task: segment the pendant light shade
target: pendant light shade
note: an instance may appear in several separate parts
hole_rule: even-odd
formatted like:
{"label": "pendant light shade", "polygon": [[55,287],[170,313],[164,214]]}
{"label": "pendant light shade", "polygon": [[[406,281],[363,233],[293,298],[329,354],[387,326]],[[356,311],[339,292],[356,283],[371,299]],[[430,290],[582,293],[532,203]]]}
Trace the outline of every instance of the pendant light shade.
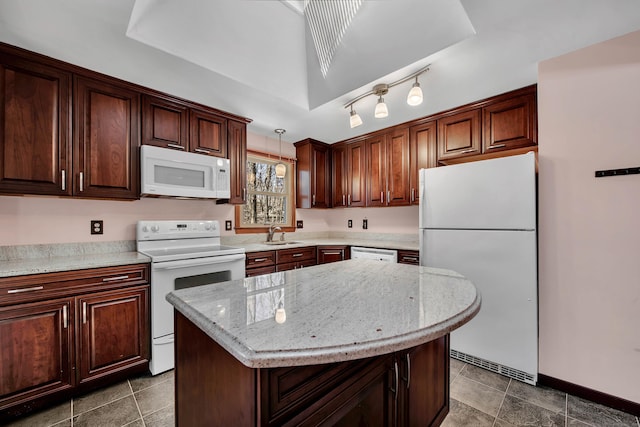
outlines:
{"label": "pendant light shade", "polygon": [[411,106],[416,106],[421,104],[423,100],[423,94],[416,76],[416,81],[413,85],[407,97],[407,104]]}
{"label": "pendant light shade", "polygon": [[350,119],[350,128],[354,128],[363,124],[361,117],[357,114],[357,112],[353,110],[353,106],[351,106]]}
{"label": "pendant light shade", "polygon": [[387,105],[386,105],[382,96],[380,96],[375,108],[374,115],[375,118],[384,118],[388,116],[388,110]]}
{"label": "pendant light shade", "polygon": [[275,129],[274,132],[278,133],[279,139],[279,162],[275,167],[275,173],[277,178],[284,178],[286,174],[286,165],[282,163],[281,156],[282,147],[281,146],[281,140],[282,134],[286,132],[284,129]]}

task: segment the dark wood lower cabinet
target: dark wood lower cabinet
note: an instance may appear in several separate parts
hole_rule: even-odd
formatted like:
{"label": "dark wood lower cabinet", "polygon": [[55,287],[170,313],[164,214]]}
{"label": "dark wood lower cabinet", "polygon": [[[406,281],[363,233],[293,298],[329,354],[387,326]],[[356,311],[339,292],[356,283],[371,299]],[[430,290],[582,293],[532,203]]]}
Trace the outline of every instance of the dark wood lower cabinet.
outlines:
{"label": "dark wood lower cabinet", "polygon": [[44,396],[71,389],[74,382],[72,373],[73,335],[73,300],[68,298],[29,304],[22,304],[16,307],[8,307],[0,308],[0,410],[27,402],[37,396]]}
{"label": "dark wood lower cabinet", "polygon": [[0,424],[81,392],[122,380],[128,376],[148,370],[150,345],[149,322],[149,264],[137,264],[124,266],[4,278],[0,278],[0,294],[5,295],[0,302]]}
{"label": "dark wood lower cabinet", "polygon": [[350,259],[350,246],[342,245],[329,246],[317,246],[317,264],[322,264],[340,261]]}
{"label": "dark wood lower cabinet", "polygon": [[328,364],[276,368],[254,369],[246,367],[177,311],[175,315],[176,361],[176,426],[200,426],[223,425],[246,426],[334,425],[341,426],[439,426],[449,410],[449,335],[413,348],[371,358]]}

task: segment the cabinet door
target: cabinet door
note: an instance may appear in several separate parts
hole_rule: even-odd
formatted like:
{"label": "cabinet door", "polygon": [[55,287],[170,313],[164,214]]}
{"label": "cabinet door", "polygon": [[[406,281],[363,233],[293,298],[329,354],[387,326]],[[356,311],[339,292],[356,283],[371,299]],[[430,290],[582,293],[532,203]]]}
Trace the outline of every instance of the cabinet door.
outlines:
{"label": "cabinet door", "polygon": [[75,84],[75,98],[74,194],[78,196],[105,198],[135,199],[139,197],[139,162],[138,157],[139,135],[138,127],[140,114],[139,107],[139,93],[109,82],[77,77]]}
{"label": "cabinet door", "polygon": [[367,166],[366,171],[366,176],[368,179],[366,189],[367,198],[366,201],[366,206],[382,206],[386,204],[387,191],[386,172],[386,135],[382,135],[374,137],[367,138],[365,142],[366,154],[365,153]]}
{"label": "cabinet door", "polygon": [[409,189],[410,175],[410,160],[409,137],[409,130],[406,128],[396,130],[387,135],[386,152],[387,163],[386,168],[387,192],[385,196],[385,204],[389,206],[402,206],[410,204],[410,193]]}
{"label": "cabinet door", "polygon": [[331,207],[330,165],[330,160],[328,147],[314,144],[311,145],[312,173],[311,186],[312,184],[311,206],[317,208],[327,208]]}
{"label": "cabinet door", "polygon": [[409,182],[410,198],[411,204],[419,204],[419,169],[436,167],[436,121],[427,122],[410,128],[410,178]]}
{"label": "cabinet door", "polygon": [[70,123],[71,74],[43,65],[0,53],[0,192],[7,193],[30,194],[71,195]]}
{"label": "cabinet door", "polygon": [[72,304],[70,299],[55,300],[0,308],[0,407],[28,399],[71,388],[73,384],[72,368],[73,318]]}
{"label": "cabinet door", "polygon": [[78,298],[79,328],[79,371],[80,383],[87,382],[95,378],[133,366],[147,363],[149,358],[149,325],[148,286],[138,287],[89,295]]}
{"label": "cabinet door", "polygon": [[204,111],[198,110],[191,110],[190,115],[190,140],[189,144],[191,153],[192,152],[226,158],[227,156],[227,123],[226,119]]}
{"label": "cabinet door", "polygon": [[537,144],[536,101],[534,93],[506,100],[483,108],[483,127],[484,131],[483,152],[511,149],[526,146],[532,146]]}
{"label": "cabinet door", "polygon": [[308,139],[295,143],[297,160],[296,169],[297,178],[296,183],[296,208],[327,208],[331,206],[330,165],[329,147],[325,144],[318,141]]}
{"label": "cabinet door", "polygon": [[480,138],[481,132],[480,109],[475,109],[469,111],[458,113],[438,120],[438,132],[437,136],[438,160],[441,160],[477,154],[481,154],[481,143]]}
{"label": "cabinet door", "polygon": [[152,96],[145,95],[142,99],[142,144],[182,150],[188,150],[189,136],[189,112],[188,107],[180,103]]}
{"label": "cabinet door", "polygon": [[345,260],[350,258],[349,250],[349,246],[317,246],[317,264],[322,264],[340,261]]}
{"label": "cabinet door", "polygon": [[333,207],[343,207],[347,206],[347,195],[348,191],[347,180],[347,174],[346,169],[348,164],[346,147],[343,144],[335,147],[331,146],[332,163],[331,161],[332,173],[332,177],[333,189],[332,193]]}
{"label": "cabinet door", "polygon": [[438,339],[397,354],[397,359],[400,369],[400,395],[398,415],[398,425],[424,426],[439,425],[449,412],[449,336],[447,335]]}
{"label": "cabinet door", "polygon": [[246,171],[247,167],[246,154],[246,124],[241,122],[228,121],[228,148],[230,163],[231,178],[230,187],[231,194],[229,201],[232,204],[242,204],[246,203]]}
{"label": "cabinet door", "polygon": [[366,158],[364,140],[356,143],[347,144],[346,148],[348,161],[347,166],[347,175],[346,179],[347,189],[347,206],[358,207],[364,207],[366,203]]}

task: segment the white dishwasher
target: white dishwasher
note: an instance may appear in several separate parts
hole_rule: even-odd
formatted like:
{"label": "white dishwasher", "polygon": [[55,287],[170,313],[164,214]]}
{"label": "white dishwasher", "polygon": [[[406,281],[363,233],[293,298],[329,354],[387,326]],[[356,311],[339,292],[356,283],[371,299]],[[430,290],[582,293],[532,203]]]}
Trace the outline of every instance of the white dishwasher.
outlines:
{"label": "white dishwasher", "polygon": [[354,246],[351,249],[351,258],[354,259],[358,258],[373,259],[393,263],[397,262],[397,250],[382,249],[376,248],[358,247]]}

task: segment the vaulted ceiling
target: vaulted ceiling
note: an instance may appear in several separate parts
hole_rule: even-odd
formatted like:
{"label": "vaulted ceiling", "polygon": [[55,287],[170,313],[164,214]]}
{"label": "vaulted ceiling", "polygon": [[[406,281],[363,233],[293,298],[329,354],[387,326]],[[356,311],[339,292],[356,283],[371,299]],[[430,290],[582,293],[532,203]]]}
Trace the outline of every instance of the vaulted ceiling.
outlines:
{"label": "vaulted ceiling", "polygon": [[[631,0],[364,0],[336,52],[325,78],[321,73],[299,0],[1,0],[0,5],[0,41],[15,45],[253,119],[248,131],[273,137],[275,127],[288,130],[283,139],[290,142],[310,137],[330,143],[441,111],[456,106],[537,82],[537,62],[640,29],[640,1]],[[386,119],[373,119],[375,96],[366,97],[355,105],[365,124],[351,130],[344,104],[380,83],[391,83],[429,64],[431,70],[419,78],[426,99],[419,107],[409,107],[405,101],[411,82],[395,86],[385,97],[390,113]]]}

